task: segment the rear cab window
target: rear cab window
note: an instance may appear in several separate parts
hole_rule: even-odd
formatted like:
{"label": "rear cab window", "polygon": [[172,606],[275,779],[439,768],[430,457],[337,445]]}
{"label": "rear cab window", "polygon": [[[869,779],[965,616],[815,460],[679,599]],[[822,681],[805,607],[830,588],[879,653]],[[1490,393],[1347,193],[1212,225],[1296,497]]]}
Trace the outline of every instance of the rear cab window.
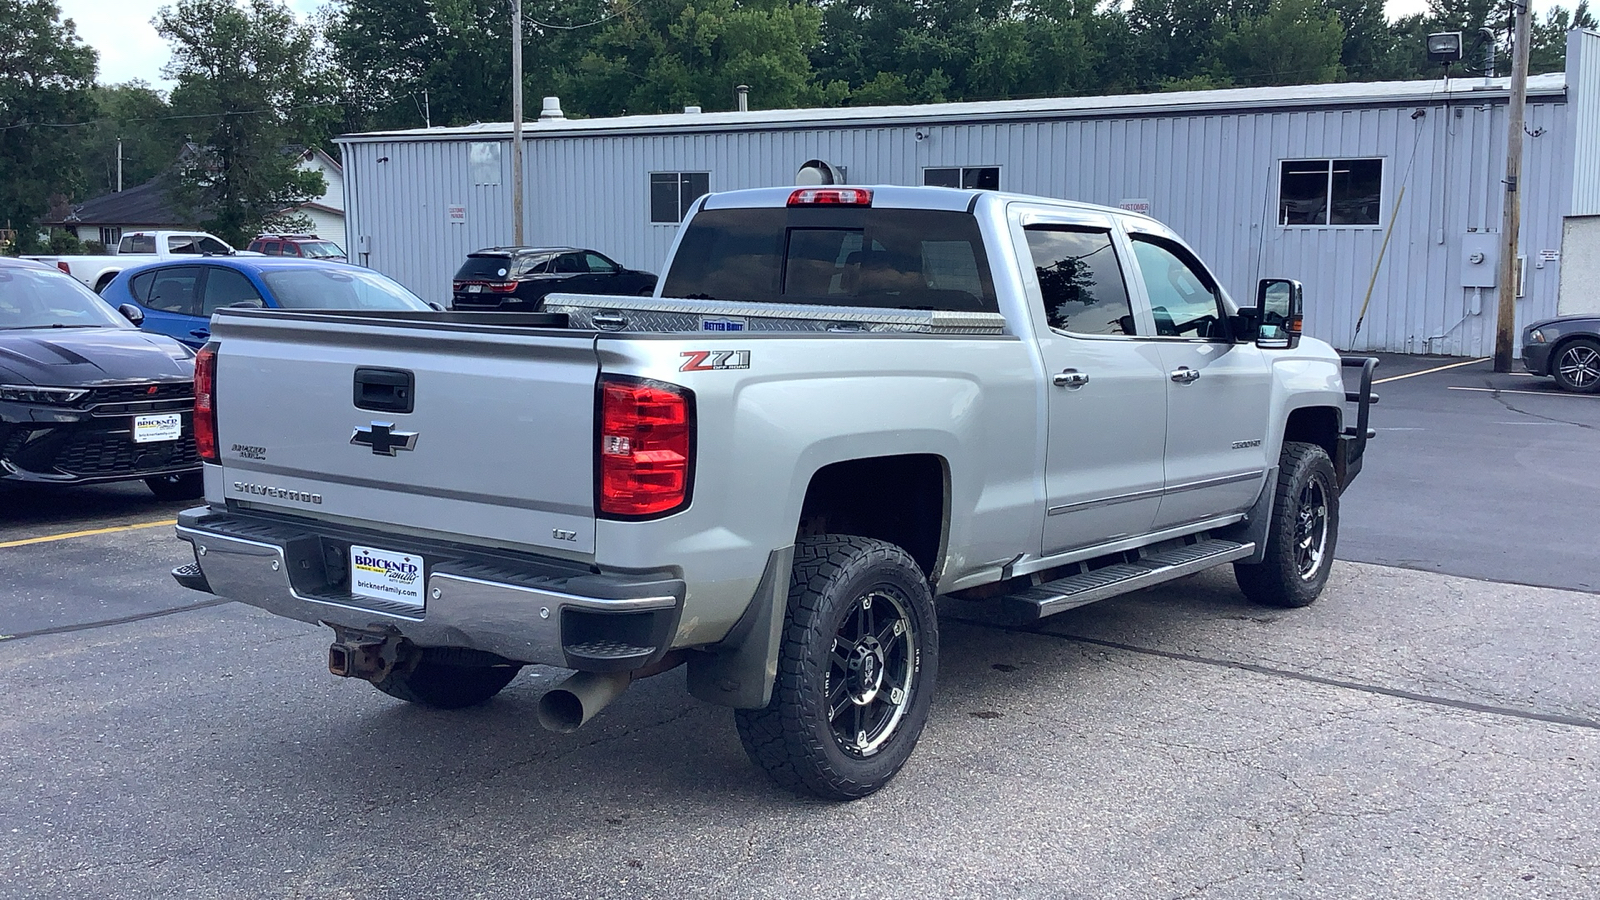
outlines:
{"label": "rear cab window", "polygon": [[943,210],[832,207],[790,208],[703,209],[690,220],[668,271],[662,296],[692,299],[975,312],[999,311],[983,242],[975,218],[968,213]]}

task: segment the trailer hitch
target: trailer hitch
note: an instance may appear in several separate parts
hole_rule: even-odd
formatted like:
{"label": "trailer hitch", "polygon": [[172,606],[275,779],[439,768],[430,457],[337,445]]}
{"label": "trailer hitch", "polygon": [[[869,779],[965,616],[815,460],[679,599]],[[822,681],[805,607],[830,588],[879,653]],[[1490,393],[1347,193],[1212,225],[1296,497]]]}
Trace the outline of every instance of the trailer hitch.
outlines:
{"label": "trailer hitch", "polygon": [[351,677],[376,682],[385,678],[409,656],[410,643],[397,633],[377,634],[331,625],[336,636],[328,651],[328,667],[331,674],[342,677]]}

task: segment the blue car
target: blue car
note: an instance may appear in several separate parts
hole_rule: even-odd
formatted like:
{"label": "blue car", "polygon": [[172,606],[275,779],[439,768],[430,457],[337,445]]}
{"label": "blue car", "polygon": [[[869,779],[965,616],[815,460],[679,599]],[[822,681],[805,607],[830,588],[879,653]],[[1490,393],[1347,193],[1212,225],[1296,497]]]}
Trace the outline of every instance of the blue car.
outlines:
{"label": "blue car", "polygon": [[123,270],[101,293],[101,297],[145,331],[169,336],[197,349],[208,341],[210,318],[215,309],[233,306],[303,309],[422,310],[439,308],[419,298],[398,283],[369,269],[346,264],[291,258],[265,257],[204,257],[146,264]]}

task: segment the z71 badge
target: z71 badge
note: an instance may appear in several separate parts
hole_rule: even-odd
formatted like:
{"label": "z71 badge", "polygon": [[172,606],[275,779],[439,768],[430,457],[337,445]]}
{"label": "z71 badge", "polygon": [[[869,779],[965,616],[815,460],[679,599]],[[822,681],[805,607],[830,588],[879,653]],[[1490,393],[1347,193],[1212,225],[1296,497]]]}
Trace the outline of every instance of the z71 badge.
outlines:
{"label": "z71 badge", "polygon": [[718,351],[686,351],[679,354],[686,359],[679,370],[685,372],[742,369],[750,369],[750,350],[720,350]]}

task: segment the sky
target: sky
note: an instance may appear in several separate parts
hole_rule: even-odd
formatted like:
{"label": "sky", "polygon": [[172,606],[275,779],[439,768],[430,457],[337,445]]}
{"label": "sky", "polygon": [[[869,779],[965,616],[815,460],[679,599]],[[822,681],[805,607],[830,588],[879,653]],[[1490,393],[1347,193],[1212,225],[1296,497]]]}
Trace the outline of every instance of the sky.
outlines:
{"label": "sky", "polygon": [[[160,6],[171,5],[171,0],[57,0],[64,17],[73,19],[80,37],[99,52],[99,81],[103,84],[117,84],[140,78],[159,90],[169,90],[173,84],[160,74],[169,57],[166,42],[157,34],[151,22]],[[1385,11],[1392,18],[1423,11],[1427,0],[1389,0]],[[318,0],[288,0],[288,6],[304,19],[323,3]],[[1536,0],[1533,7],[1540,12],[1550,5],[1550,0]],[[1572,7],[1572,0],[1568,0],[1563,4]]]}
{"label": "sky", "polygon": [[[79,37],[99,53],[99,83],[116,84],[139,79],[160,90],[168,90],[174,85],[160,73],[169,58],[167,42],[159,36],[151,23],[160,7],[174,5],[174,0],[56,0],[63,17],[73,19]],[[288,0],[288,5],[303,19],[324,3],[317,0]]]}

